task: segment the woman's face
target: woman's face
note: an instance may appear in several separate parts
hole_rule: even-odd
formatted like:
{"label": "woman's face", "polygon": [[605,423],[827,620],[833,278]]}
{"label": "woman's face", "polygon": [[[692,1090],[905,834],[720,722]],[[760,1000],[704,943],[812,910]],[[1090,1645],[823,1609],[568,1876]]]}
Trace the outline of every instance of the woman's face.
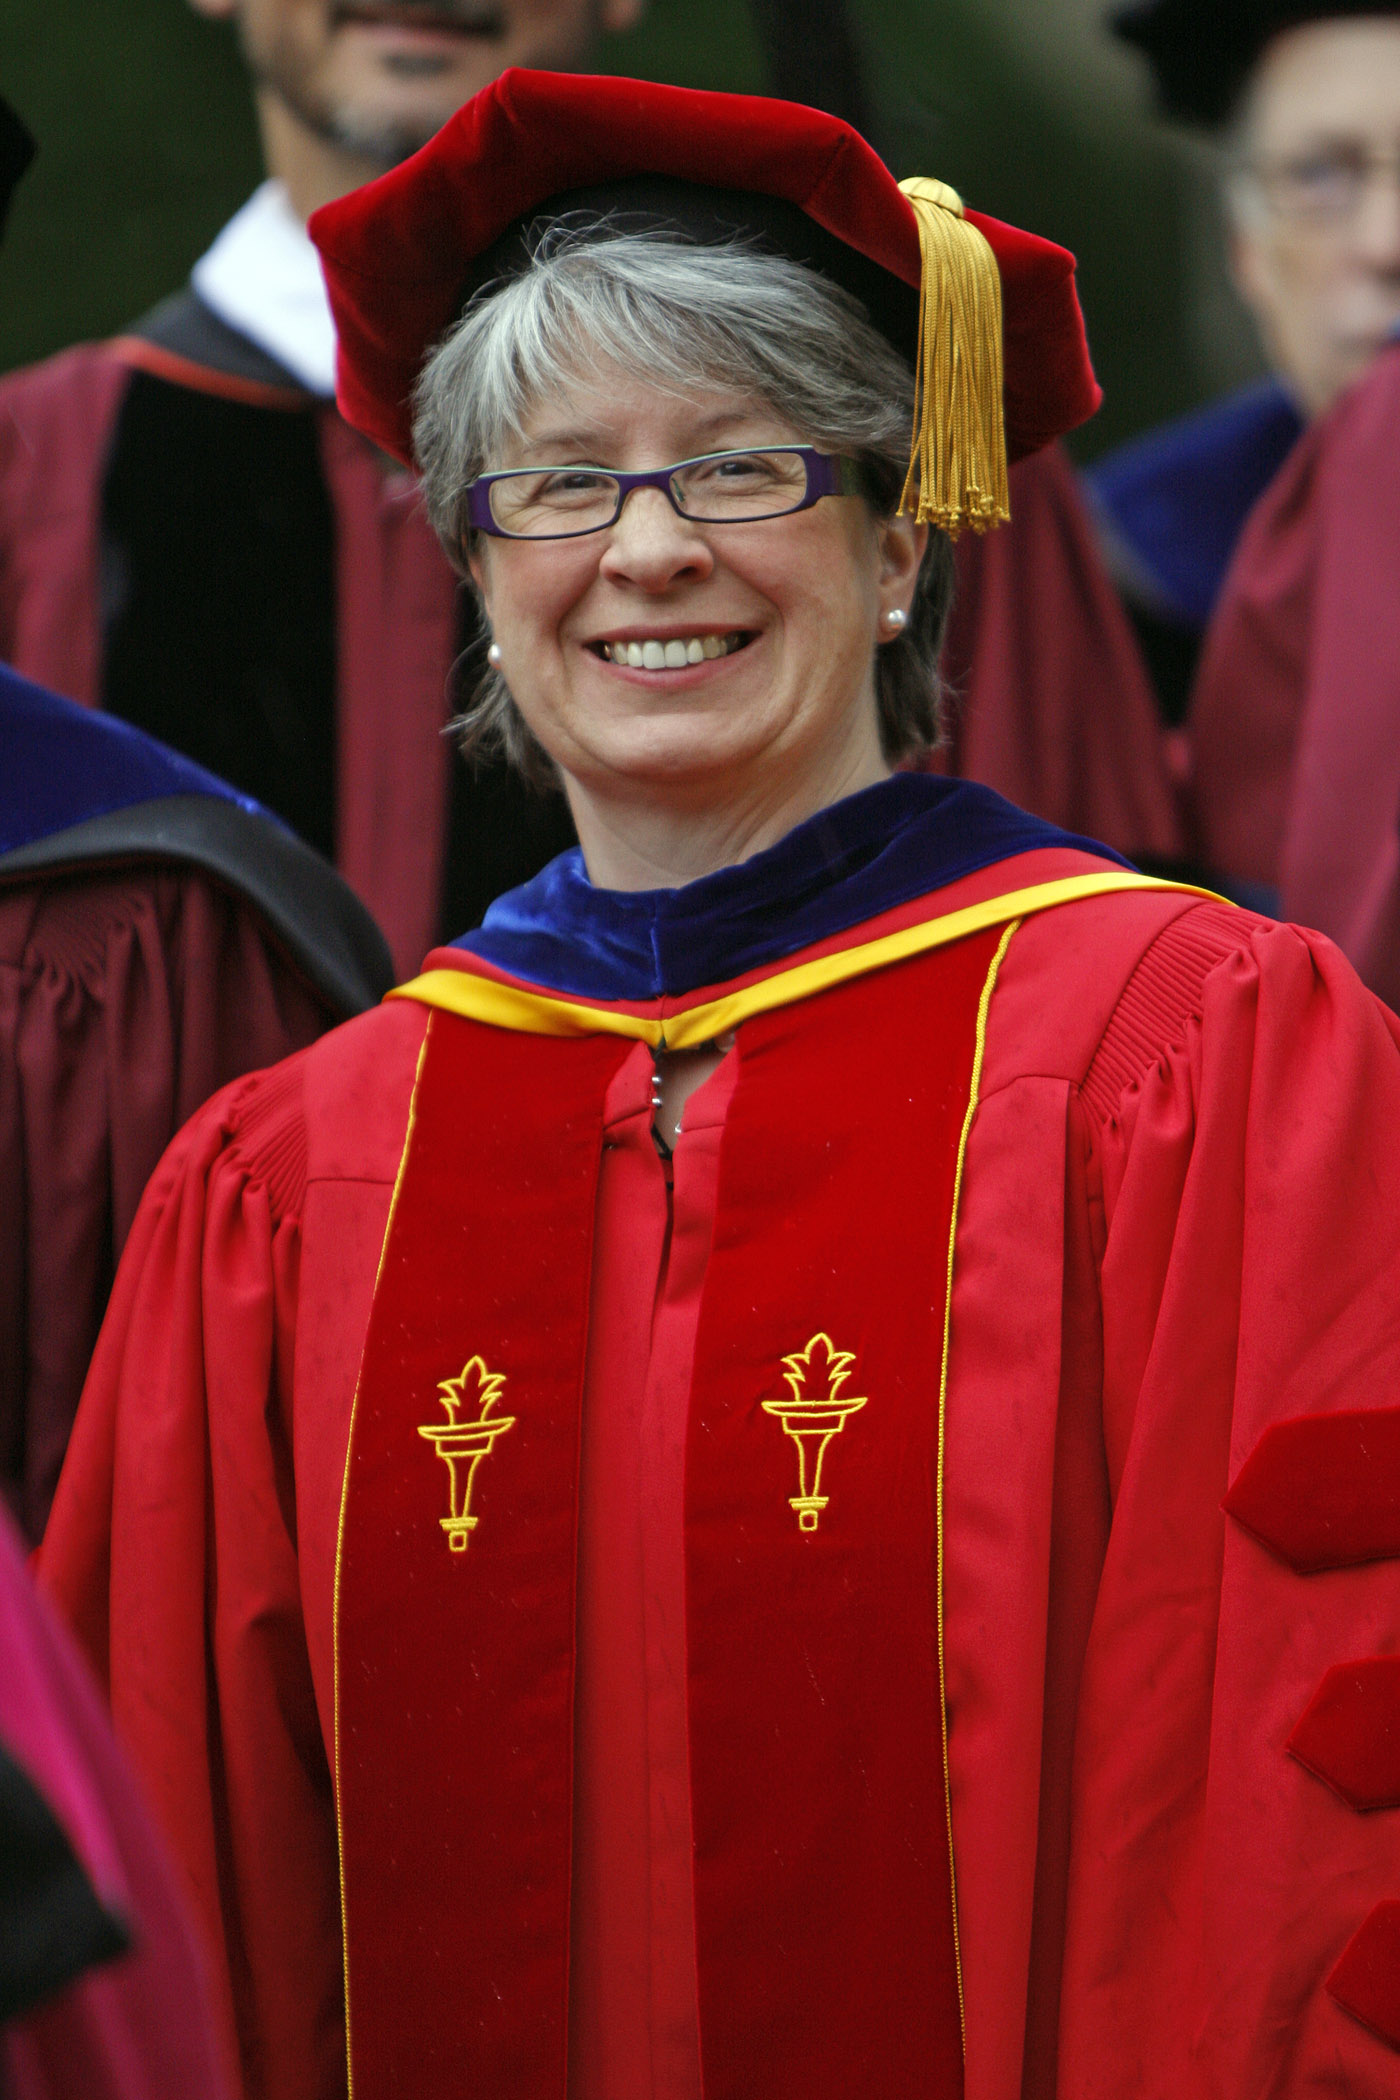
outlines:
{"label": "woman's face", "polygon": [[[482,540],[473,562],[508,685],[528,725],[566,776],[577,815],[579,797],[699,809],[718,803],[810,811],[881,775],[873,659],[891,609],[909,610],[926,535],[907,520],[881,522],[860,497],[831,497],[787,518],[706,526],[679,517],[660,490],[634,491],[611,529],[567,541]],[[803,441],[803,436],[755,400],[718,393],[682,400],[621,374],[604,371],[593,382],[565,388],[530,420],[522,442],[492,466],[585,465],[642,471],[717,450]],[[612,660],[617,643],[722,643],[727,651],[678,668],[645,669]]]}

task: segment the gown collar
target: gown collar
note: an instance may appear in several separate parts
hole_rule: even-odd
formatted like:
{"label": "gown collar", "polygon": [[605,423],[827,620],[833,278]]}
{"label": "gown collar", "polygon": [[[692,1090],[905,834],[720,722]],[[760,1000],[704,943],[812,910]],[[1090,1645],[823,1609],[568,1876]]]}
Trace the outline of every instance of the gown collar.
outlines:
{"label": "gown collar", "polygon": [[1121,857],[1096,842],[1062,832],[975,783],[919,774],[899,774],[828,807],[752,858],[679,888],[648,891],[610,891],[592,886],[577,847],[555,859],[532,881],[496,900],[479,928],[453,944],[520,980],[589,999],[638,1001],[680,996],[766,966],[1007,857],[1046,847],[1076,848],[1122,866]]}

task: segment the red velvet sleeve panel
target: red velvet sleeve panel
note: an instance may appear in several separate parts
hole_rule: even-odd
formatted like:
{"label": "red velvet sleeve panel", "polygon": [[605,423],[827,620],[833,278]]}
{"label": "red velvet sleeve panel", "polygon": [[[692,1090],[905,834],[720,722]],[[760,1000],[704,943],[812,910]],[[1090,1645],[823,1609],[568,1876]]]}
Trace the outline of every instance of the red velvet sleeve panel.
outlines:
{"label": "red velvet sleeve panel", "polygon": [[945,665],[952,689],[950,770],[990,786],[1027,809],[1075,833],[1102,840],[1124,854],[1168,858],[1182,853],[1179,821],[1154,699],[1133,634],[1097,549],[1073,470],[1058,445],[1019,463],[1011,473],[1012,524],[982,538],[969,534],[958,546],[958,592]]}
{"label": "red velvet sleeve panel", "polygon": [[202,1102],[236,1075],[275,1061],[322,1034],[332,1017],[248,908],[203,876],[169,870],[0,888],[0,1201],[8,1224],[0,1254],[0,1467],[32,1538],[42,1529],[118,1255],[148,1178],[175,1131]]}

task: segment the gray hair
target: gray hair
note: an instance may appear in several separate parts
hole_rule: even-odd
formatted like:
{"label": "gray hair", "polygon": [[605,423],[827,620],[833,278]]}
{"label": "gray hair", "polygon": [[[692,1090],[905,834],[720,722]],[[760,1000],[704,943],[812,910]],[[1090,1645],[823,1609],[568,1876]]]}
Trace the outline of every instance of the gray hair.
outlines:
{"label": "gray hair", "polygon": [[[914,390],[913,371],[871,324],[858,300],[811,269],[744,244],[700,245],[668,233],[629,232],[575,219],[548,227],[523,274],[485,288],[432,352],[416,387],[414,439],[429,517],[449,556],[464,574],[474,538],[466,516],[466,486],[494,463],[561,382],[616,366],[684,399],[702,390],[729,391],[767,403],[805,442],[858,460],[869,501],[879,516],[892,516],[898,507],[908,459]],[[915,757],[940,742],[942,694],[938,663],[953,590],[952,550],[944,535],[933,531],[906,628],[876,653],[876,680],[882,749],[890,761]],[[476,677],[474,696],[459,722],[465,752],[480,759],[501,752],[536,785],[558,785],[553,766],[526,726],[502,678],[485,663],[485,638],[463,663]]]}

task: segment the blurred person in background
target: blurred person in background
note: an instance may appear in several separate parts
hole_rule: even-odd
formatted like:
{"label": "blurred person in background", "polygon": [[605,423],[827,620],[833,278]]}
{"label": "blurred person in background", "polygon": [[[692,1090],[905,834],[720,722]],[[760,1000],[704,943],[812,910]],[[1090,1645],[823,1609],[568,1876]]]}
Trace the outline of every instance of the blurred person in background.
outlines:
{"label": "blurred person in background", "polygon": [[[1390,344],[1312,425],[1250,514],[1208,634],[1192,706],[1191,815],[1202,856],[1277,897],[1280,911],[1330,934],[1379,996],[1400,1010],[1400,344]],[[1391,213],[1400,218],[1400,120],[1396,121],[1388,182]]]}
{"label": "blurred person in background", "polygon": [[1274,371],[1270,377],[1139,438],[1100,459],[1086,476],[1108,558],[1134,616],[1169,720],[1185,715],[1201,642],[1247,516],[1308,425],[1362,375],[1400,322],[1400,8],[1346,0],[1135,0],[1112,15],[1115,32],[1147,57],[1161,113],[1218,141],[1232,275]]}
{"label": "blurred person in background", "polygon": [[494,894],[529,875],[572,838],[561,804],[525,795],[502,768],[474,776],[452,761],[444,738],[449,670],[471,633],[454,580],[420,512],[416,483],[341,422],[334,408],[334,335],[316,257],[303,228],[309,212],[415,152],[463,101],[507,65],[577,65],[602,31],[628,26],[645,0],[191,0],[201,14],[236,19],[255,99],[269,177],[195,266],[189,284],[114,341],[82,345],[0,383],[0,655],[37,682],[144,727],[275,811],[340,868],[383,925],[400,971],[414,966],[440,926],[473,923]]}
{"label": "blurred person in background", "polygon": [[[178,1126],[222,1084],[313,1041],[329,1027],[374,1003],[391,980],[388,952],[366,909],[333,870],[257,804],[130,725],[77,706],[0,667],[0,1217],[0,1487],[33,1543],[42,1530],[120,1250],[149,1175]],[[33,149],[26,130],[0,99],[0,214]]]}
{"label": "blurred person in background", "polygon": [[115,1739],[99,1690],[67,1630],[34,1590],[18,1535],[0,1507],[0,2092],[14,2100],[233,2100],[232,2052],[220,2036],[205,1957],[179,1877]]}
{"label": "blurred person in background", "polygon": [[40,1536],[119,1256],[147,1181],[172,1135],[198,1106],[228,1081],[275,1061],[376,1002],[393,979],[388,951],[366,908],[332,868],[259,805],[133,727],[77,706],[0,668],[0,1216],[0,1482],[32,1542]]}
{"label": "blurred person in background", "polygon": [[[217,2100],[229,2090],[200,1948],[177,1883],[111,1731],[99,1694],[69,1635],[35,1593],[25,1564],[23,1541],[0,1505],[0,2090],[11,2100]],[[12,1284],[26,1235],[18,1223],[27,1192],[13,1168],[16,1076],[24,1051],[11,1032],[18,975],[0,960],[0,1210],[5,1218],[5,1276],[0,1291],[0,1422],[9,1444]],[[20,683],[0,672],[0,843],[20,801],[38,800],[30,825],[67,783],[33,776],[25,721],[11,707]],[[34,147],[23,125],[0,99],[0,224]],[[67,1278],[63,1316],[92,1337],[80,1277]],[[44,713],[52,696],[32,694]],[[72,747],[49,755],[72,761]],[[27,793],[13,792],[16,771]]]}

